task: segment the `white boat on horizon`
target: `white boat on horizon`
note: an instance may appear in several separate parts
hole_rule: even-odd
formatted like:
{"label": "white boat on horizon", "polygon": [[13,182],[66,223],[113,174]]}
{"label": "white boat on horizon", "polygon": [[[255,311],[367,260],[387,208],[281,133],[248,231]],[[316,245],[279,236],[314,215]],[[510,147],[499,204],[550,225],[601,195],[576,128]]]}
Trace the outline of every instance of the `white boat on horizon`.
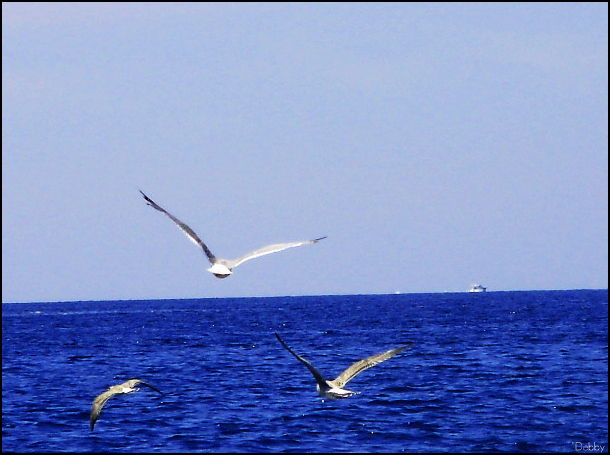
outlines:
{"label": "white boat on horizon", "polygon": [[485,292],[487,288],[483,286],[478,284],[473,284],[469,291],[470,292]]}

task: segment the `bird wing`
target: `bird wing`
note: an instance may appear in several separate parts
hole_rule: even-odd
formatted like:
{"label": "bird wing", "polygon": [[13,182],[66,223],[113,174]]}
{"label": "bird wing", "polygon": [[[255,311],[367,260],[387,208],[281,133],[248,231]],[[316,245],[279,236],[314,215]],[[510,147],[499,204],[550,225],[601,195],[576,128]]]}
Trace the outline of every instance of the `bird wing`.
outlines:
{"label": "bird wing", "polygon": [[284,342],[276,332],[275,335],[285,349],[289,352],[302,363],[306,366],[313,375],[317,383],[321,386],[327,387],[326,382],[322,375],[313,365],[303,358],[290,349]]}
{"label": "bird wing", "polygon": [[98,419],[102,409],[105,404],[109,399],[115,395],[120,394],[123,386],[123,384],[119,384],[109,388],[108,390],[102,393],[96,397],[92,405],[91,411],[90,422],[90,427],[92,431],[95,424]]}
{"label": "bird wing", "polygon": [[390,358],[411,347],[413,343],[410,344],[383,352],[384,353],[377,354],[356,362],[343,372],[332,382],[341,388],[357,375],[361,372]]}
{"label": "bird wing", "polygon": [[145,386],[163,395],[163,392],[162,392],[158,389],[152,385],[140,380],[138,380],[138,384]]}
{"label": "bird wing", "polygon": [[248,260],[269,254],[281,251],[290,248],[308,244],[316,243],[326,237],[317,238],[317,239],[301,241],[274,244],[266,246],[246,254],[237,259],[227,261],[227,266],[231,269],[235,267]]}
{"label": "bird wing", "polygon": [[215,256],[197,235],[189,226],[182,222],[164,209],[156,203],[140,190],[141,195],[142,194],[148,205],[161,212],[168,216],[187,236],[193,242],[201,247],[211,263],[214,264],[216,260]]}

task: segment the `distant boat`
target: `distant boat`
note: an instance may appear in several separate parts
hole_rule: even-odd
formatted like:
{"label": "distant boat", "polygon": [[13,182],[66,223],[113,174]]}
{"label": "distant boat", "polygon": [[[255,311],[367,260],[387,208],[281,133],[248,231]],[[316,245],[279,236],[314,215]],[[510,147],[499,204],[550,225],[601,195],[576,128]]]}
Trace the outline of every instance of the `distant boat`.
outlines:
{"label": "distant boat", "polygon": [[470,288],[469,292],[485,292],[487,288],[482,286],[483,285],[475,284]]}

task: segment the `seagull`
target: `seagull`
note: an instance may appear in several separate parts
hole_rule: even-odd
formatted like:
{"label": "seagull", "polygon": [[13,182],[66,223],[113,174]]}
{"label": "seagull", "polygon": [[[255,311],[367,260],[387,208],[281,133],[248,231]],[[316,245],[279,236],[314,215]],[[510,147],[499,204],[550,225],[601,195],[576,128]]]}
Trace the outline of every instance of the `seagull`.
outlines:
{"label": "seagull", "polygon": [[233,273],[233,269],[244,262],[251,259],[277,252],[290,248],[308,244],[316,243],[321,240],[326,238],[326,236],[310,240],[274,244],[266,246],[246,254],[236,259],[221,259],[217,258],[190,227],[179,220],[156,203],[140,190],[139,190],[146,201],[148,205],[168,216],[187,236],[193,242],[201,247],[212,265],[207,270],[219,278],[225,278],[229,276]]}
{"label": "seagull", "polygon": [[313,365],[290,349],[276,332],[275,335],[285,349],[289,352],[308,368],[315,378],[319,395],[332,399],[346,398],[359,393],[352,391],[343,388],[348,382],[361,372],[390,358],[400,353],[413,345],[412,343],[371,356],[356,362],[344,371],[335,379],[331,381],[326,380],[323,376]]}
{"label": "seagull", "polygon": [[95,423],[98,419],[102,409],[106,402],[112,397],[116,395],[132,393],[140,390],[136,386],[139,384],[150,388],[161,394],[164,394],[155,387],[139,379],[132,379],[123,383],[111,387],[106,391],[96,397],[92,405],[90,421],[90,427],[93,431]]}

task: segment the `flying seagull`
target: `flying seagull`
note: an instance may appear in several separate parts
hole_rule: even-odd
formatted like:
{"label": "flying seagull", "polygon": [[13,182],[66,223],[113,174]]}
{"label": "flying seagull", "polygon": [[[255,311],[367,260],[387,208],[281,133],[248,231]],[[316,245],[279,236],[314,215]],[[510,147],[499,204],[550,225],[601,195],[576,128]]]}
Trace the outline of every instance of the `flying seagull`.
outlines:
{"label": "flying seagull", "polygon": [[90,427],[93,431],[95,423],[98,419],[102,409],[106,402],[112,397],[116,395],[131,393],[135,392],[140,389],[136,386],[139,384],[150,388],[161,394],[164,394],[155,387],[139,379],[132,379],[123,383],[111,387],[106,391],[96,397],[92,405],[90,421]]}
{"label": "flying seagull", "polygon": [[255,258],[265,255],[281,251],[285,249],[315,243],[326,238],[326,236],[310,240],[274,244],[266,246],[246,254],[236,259],[229,260],[216,258],[214,254],[209,249],[191,228],[179,220],[156,203],[140,190],[139,190],[146,201],[148,205],[168,216],[187,236],[192,241],[201,247],[212,265],[207,270],[219,278],[225,278],[232,274],[234,268],[246,261]]}
{"label": "flying seagull", "polygon": [[343,388],[348,382],[361,372],[390,358],[400,353],[414,344],[412,343],[375,355],[366,358],[356,362],[344,371],[335,379],[331,381],[326,380],[323,376],[313,365],[290,349],[284,342],[276,332],[275,334],[282,346],[308,368],[315,378],[319,395],[332,399],[347,398],[360,392],[351,391]]}

